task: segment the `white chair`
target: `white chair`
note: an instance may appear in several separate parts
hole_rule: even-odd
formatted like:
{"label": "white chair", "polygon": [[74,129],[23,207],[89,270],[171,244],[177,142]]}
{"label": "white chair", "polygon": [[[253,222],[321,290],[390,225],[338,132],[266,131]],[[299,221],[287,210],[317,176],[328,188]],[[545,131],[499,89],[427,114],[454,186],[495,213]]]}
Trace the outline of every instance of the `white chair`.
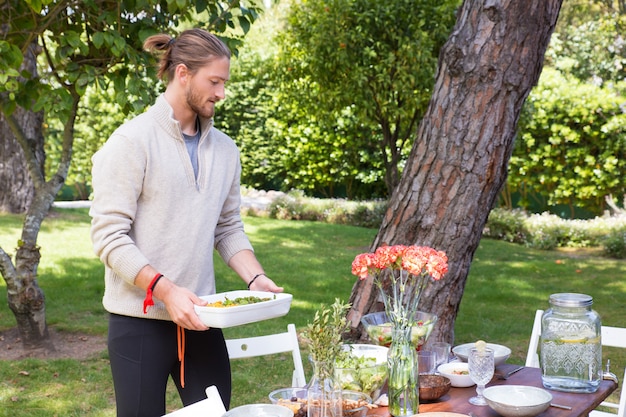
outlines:
{"label": "white chair", "polygon": [[[541,321],[544,310],[537,310],[531,334],[525,366],[530,367],[539,367],[539,358],[537,353],[541,331]],[[626,328],[621,328],[606,326],[601,326],[601,340],[602,346],[622,348],[626,348]],[[619,404],[605,401],[600,404],[600,405],[617,411],[617,417],[626,417],[626,369],[621,384],[621,390],[619,394]],[[590,412],[589,417],[616,417],[615,413],[601,411],[596,409]]]}
{"label": "white chair", "polygon": [[226,410],[221,397],[216,386],[210,386],[206,388],[207,398],[168,414],[162,417],[179,417],[194,415],[200,415],[208,417],[222,417],[226,412]]}
{"label": "white chair", "polygon": [[296,330],[294,323],[287,326],[287,332],[246,338],[232,339],[227,339],[226,343],[230,359],[235,359],[268,355],[287,352],[291,352],[294,364],[294,369],[292,379],[292,387],[302,387],[306,385],[306,381]]}

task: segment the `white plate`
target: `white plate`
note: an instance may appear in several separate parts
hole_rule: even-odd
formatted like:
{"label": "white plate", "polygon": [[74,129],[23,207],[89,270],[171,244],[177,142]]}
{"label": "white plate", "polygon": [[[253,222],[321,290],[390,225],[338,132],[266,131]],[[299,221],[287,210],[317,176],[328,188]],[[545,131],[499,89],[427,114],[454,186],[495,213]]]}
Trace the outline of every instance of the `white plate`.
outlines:
{"label": "white plate", "polygon": [[[489,348],[494,350],[494,357],[495,367],[505,362],[510,357],[511,353],[511,349],[503,345],[488,343],[485,345]],[[458,358],[464,362],[467,362],[469,354],[470,349],[474,347],[476,343],[467,343],[465,344],[459,345],[453,348],[452,351]]]}
{"label": "white plate", "polygon": [[292,296],[291,294],[256,291],[239,290],[199,297],[210,303],[220,301],[242,297],[248,297],[252,296],[262,298],[268,298],[271,300],[246,305],[227,307],[211,307],[195,306],[195,311],[206,326],[217,328],[226,328],[260,321],[283,316],[289,312]]}
{"label": "white plate", "polygon": [[293,417],[294,413],[288,408],[279,405],[267,404],[250,404],[237,407],[227,412],[223,417]]}
{"label": "white plate", "polygon": [[467,415],[463,414],[456,413],[450,412],[427,412],[423,413],[420,413],[410,417],[468,417]]}

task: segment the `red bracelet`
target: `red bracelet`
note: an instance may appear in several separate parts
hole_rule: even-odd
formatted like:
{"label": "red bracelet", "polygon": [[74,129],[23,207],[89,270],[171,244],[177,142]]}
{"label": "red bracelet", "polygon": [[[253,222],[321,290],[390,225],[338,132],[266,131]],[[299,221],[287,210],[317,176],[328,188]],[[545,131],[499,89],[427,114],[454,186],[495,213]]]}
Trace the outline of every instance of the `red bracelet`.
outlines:
{"label": "red bracelet", "polygon": [[147,314],[147,308],[154,305],[154,302],[152,296],[153,290],[159,280],[159,279],[163,277],[163,275],[159,273],[157,273],[152,280],[149,285],[146,292],[146,296],[143,303],[143,310],[144,314]]}

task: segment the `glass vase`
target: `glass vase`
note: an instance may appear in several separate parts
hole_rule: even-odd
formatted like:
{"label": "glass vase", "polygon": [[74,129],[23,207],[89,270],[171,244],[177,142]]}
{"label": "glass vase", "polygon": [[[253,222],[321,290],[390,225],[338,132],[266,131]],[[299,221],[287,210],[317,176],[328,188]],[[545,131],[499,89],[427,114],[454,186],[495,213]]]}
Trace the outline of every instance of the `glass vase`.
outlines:
{"label": "glass vase", "polygon": [[313,374],[310,385],[307,392],[307,417],[342,417],[342,412],[343,406],[341,385],[335,375],[334,361],[318,361],[312,360],[313,370]]}
{"label": "glass vase", "polygon": [[392,416],[396,417],[411,416],[418,413],[419,401],[418,367],[416,350],[411,343],[411,327],[400,327],[394,326],[392,329],[392,341],[388,353],[388,391],[389,411]]}

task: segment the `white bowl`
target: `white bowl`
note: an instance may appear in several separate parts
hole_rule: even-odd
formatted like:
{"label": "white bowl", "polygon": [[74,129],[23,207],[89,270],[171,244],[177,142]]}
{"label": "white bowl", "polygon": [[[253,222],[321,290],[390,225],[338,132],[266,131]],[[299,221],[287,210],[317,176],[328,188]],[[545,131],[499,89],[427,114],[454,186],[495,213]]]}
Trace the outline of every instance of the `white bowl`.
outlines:
{"label": "white bowl", "polygon": [[438,372],[449,379],[453,387],[469,387],[475,385],[469,375],[468,363],[464,362],[451,362],[440,365],[437,369]]}
{"label": "white bowl", "polygon": [[269,404],[250,404],[237,407],[225,413],[222,417],[293,417],[294,413],[288,408],[279,405]]}
{"label": "white bowl", "polygon": [[[503,364],[510,357],[511,353],[511,349],[505,346],[497,344],[487,343],[486,346],[494,351],[494,362],[496,366]],[[453,348],[452,351],[458,358],[464,362],[467,362],[470,350],[475,346],[475,343],[468,343],[460,345]]]}
{"label": "white bowl", "polygon": [[552,400],[552,395],[547,391],[538,387],[515,385],[501,385],[486,388],[483,394],[489,406],[496,412],[505,417],[534,417],[543,412],[549,407]]}

